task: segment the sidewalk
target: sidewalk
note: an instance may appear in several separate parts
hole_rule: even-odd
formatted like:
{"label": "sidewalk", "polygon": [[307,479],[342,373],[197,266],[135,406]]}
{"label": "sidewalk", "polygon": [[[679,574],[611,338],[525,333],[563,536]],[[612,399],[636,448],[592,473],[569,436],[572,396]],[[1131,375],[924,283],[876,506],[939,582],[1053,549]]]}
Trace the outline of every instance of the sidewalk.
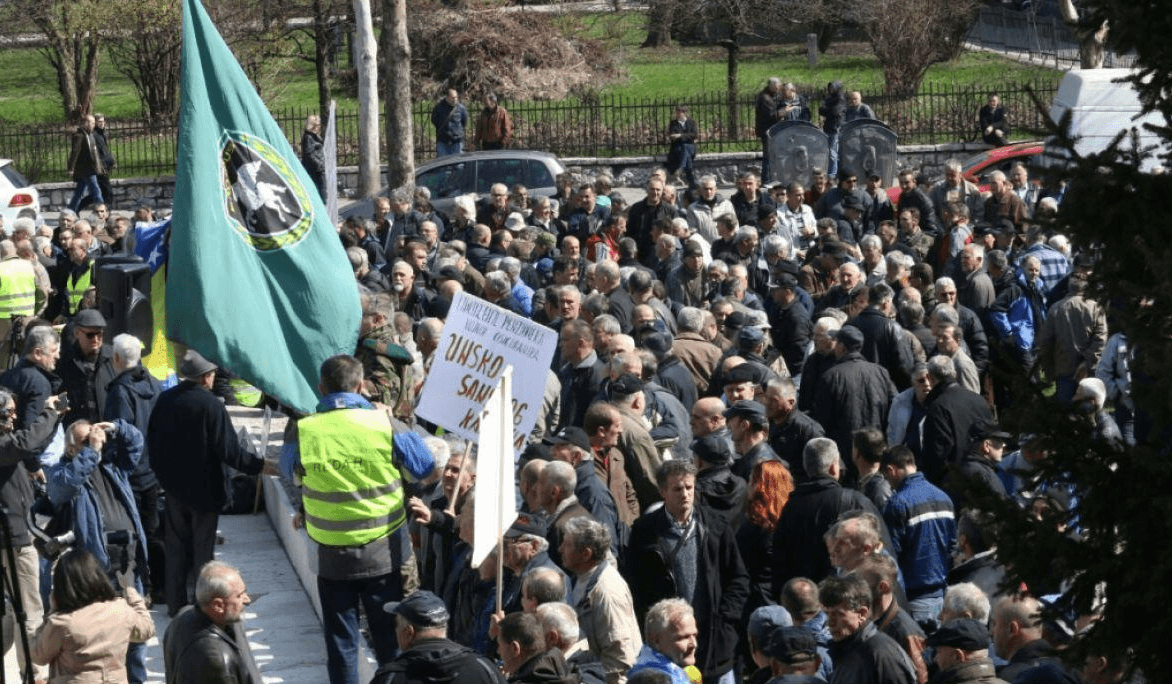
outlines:
{"label": "sidewalk", "polygon": [[[220,517],[219,530],[226,542],[216,547],[216,558],[238,568],[246,583],[252,601],[244,613],[246,631],[253,654],[265,682],[271,684],[321,684],[327,680],[325,648],[320,621],[273,525],[288,524],[288,503],[278,492],[277,478],[266,478],[266,506],[269,513]],[[164,605],[151,610],[158,634],[148,642],[148,682],[161,684],[165,681],[162,639],[169,623]],[[247,425],[260,429],[259,411],[232,407],[230,412],[237,427]],[[284,420],[273,419],[267,458],[275,461],[279,448]],[[14,648],[4,655],[5,681],[10,684],[20,682]],[[360,674],[367,681],[372,670],[368,665]]]}

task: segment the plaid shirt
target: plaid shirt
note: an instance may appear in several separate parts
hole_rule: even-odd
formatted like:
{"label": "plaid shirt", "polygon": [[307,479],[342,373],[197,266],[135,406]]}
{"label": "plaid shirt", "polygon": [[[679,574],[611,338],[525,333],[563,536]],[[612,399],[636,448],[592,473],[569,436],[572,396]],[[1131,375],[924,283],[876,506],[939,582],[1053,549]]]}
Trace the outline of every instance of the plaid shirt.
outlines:
{"label": "plaid shirt", "polygon": [[1063,254],[1043,244],[1039,243],[1031,246],[1021,253],[1016,263],[1020,271],[1026,257],[1034,256],[1041,261],[1040,280],[1043,285],[1043,294],[1048,295],[1071,271],[1071,264]]}

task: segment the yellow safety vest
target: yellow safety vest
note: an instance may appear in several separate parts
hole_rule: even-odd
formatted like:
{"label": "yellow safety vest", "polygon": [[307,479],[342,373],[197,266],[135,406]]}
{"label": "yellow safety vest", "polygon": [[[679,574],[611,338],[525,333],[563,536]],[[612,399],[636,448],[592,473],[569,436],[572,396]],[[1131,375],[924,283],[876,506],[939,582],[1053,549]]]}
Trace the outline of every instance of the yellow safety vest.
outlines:
{"label": "yellow safety vest", "polygon": [[301,461],[305,474],[302,479],[306,529],[310,537],[319,543],[331,546],[362,546],[385,536],[402,526],[406,518],[402,480],[393,462],[393,429],[383,412],[365,409],[339,409],[316,414],[302,419],[298,425]]}
{"label": "yellow safety vest", "polygon": [[80,304],[85,293],[91,285],[92,267],[85,270],[82,274],[74,280],[71,276],[69,284],[67,283],[68,291],[69,315],[75,315],[79,309]]}
{"label": "yellow safety vest", "polygon": [[0,262],[0,319],[22,316],[32,316],[35,309],[35,297],[36,293],[35,274],[31,264],[17,256],[13,256]]}

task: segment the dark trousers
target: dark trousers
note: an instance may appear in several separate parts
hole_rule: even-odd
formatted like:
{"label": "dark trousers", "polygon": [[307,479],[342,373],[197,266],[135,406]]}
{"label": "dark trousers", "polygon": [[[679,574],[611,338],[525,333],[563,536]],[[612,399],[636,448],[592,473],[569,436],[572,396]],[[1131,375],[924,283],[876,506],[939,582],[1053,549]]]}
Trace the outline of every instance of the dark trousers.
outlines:
{"label": "dark trousers", "polygon": [[141,572],[144,579],[144,595],[149,596],[153,591],[161,589],[165,586],[165,547],[159,507],[159,485],[147,489],[134,491],[136,507],[146,536],[146,544],[148,555],[148,567],[146,572]]}
{"label": "dark trousers", "polygon": [[380,667],[392,660],[398,655],[394,616],[382,609],[385,603],[403,599],[401,573],[393,572],[386,575],[367,579],[337,580],[318,577],[318,587],[323,619],[323,628],[327,651],[327,670],[330,684],[358,684],[358,661],[363,637],[360,631],[359,606],[365,611],[377,661]]}
{"label": "dark trousers", "polygon": [[164,513],[166,524],[165,547],[166,551],[165,590],[169,614],[173,616],[183,607],[193,602],[189,597],[189,589],[193,598],[195,580],[201,567],[213,559],[219,513],[198,511],[184,504],[173,496],[167,496]]}

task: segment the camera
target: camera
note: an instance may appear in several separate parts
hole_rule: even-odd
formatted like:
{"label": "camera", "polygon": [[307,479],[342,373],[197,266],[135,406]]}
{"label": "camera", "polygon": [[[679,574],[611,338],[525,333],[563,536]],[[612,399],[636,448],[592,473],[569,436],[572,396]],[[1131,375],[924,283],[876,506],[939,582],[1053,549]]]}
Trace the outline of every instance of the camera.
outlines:
{"label": "camera", "polygon": [[57,402],[56,409],[58,413],[64,413],[70,411],[70,406],[67,393],[63,393],[57,396]]}

